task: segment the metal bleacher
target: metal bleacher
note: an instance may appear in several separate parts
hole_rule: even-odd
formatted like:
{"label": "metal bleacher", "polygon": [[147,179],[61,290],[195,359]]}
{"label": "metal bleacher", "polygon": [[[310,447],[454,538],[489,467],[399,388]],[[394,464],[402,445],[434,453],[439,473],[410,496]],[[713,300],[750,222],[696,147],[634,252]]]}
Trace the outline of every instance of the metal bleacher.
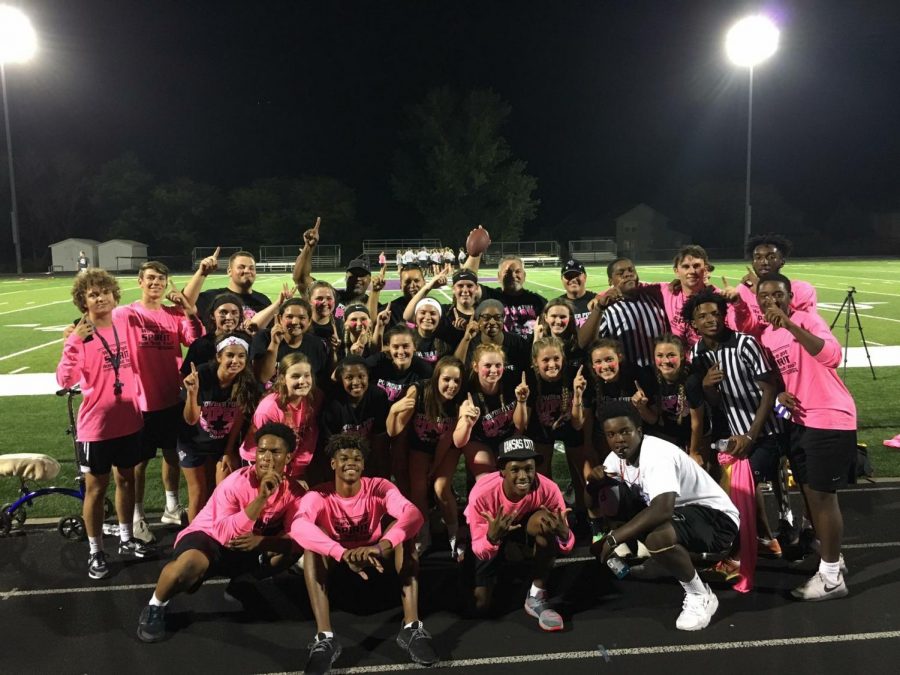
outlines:
{"label": "metal bleacher", "polygon": [[555,241],[518,241],[510,242],[494,242],[489,246],[482,259],[482,265],[491,265],[498,264],[503,257],[509,255],[519,256],[525,266],[553,266],[561,264],[559,243]]}
{"label": "metal bleacher", "polygon": [[[289,245],[266,245],[260,247],[256,266],[259,271],[288,272],[292,271],[299,252],[302,248],[302,244],[293,244]],[[341,246],[334,244],[319,244],[316,248],[311,261],[313,269],[321,270],[326,269],[337,269],[341,267]]]}
{"label": "metal bleacher", "polygon": [[617,244],[615,239],[609,238],[603,239],[591,239],[569,240],[569,256],[578,260],[584,263],[607,262],[614,260],[618,254]]}

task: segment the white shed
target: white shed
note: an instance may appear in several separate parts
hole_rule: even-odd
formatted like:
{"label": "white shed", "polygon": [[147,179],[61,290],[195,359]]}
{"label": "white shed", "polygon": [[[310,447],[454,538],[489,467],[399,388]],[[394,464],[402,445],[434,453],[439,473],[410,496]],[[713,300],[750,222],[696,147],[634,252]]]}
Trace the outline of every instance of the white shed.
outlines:
{"label": "white shed", "polygon": [[77,238],[70,238],[49,245],[51,252],[51,265],[50,272],[73,272],[78,270],[77,261],[80,251],[85,251],[90,266],[98,266],[98,247],[101,243],[93,239]]}
{"label": "white shed", "polygon": [[147,261],[148,249],[146,244],[131,240],[119,239],[113,239],[100,244],[98,248],[100,267],[112,272],[127,271],[136,271],[140,265]]}

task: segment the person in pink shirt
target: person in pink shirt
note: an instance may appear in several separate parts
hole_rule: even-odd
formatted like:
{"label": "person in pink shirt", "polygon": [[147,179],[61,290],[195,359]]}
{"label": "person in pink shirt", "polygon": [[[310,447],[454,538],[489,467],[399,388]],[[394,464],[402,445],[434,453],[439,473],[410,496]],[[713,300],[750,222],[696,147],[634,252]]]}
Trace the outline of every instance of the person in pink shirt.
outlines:
{"label": "person in pink shirt", "polygon": [[[422,513],[387,479],[363,477],[368,446],[360,435],[340,433],[332,436],[325,448],[335,477],[333,481],[314,487],[301,501],[300,510],[290,529],[290,536],[304,548],[304,575],[317,630],[314,640],[309,646],[309,656],[305,672],[326,673],[342,651],[332,629],[328,592],[330,580],[335,572],[349,570],[367,581],[372,570],[380,574],[384,571],[386,561],[392,560],[402,587],[403,624],[396,641],[416,664],[432,665],[439,660],[432,644],[432,639],[418,616],[418,560],[413,542],[424,521]],[[382,519],[387,515],[394,520],[383,530]]]}
{"label": "person in pink shirt", "polygon": [[526,613],[538,620],[539,627],[546,631],[560,631],[564,626],[562,617],[550,607],[546,583],[558,554],[571,552],[574,545],[574,536],[568,525],[564,500],[558,486],[550,479],[537,473],[537,464],[543,459],[531,439],[519,435],[506,439],[501,445],[497,462],[500,469],[477,482],[471,491],[465,513],[471,535],[471,549],[476,559],[474,598],[476,613],[485,613],[489,608],[504,550],[514,538],[534,549],[533,581],[524,605]]}
{"label": "person in pink shirt", "polygon": [[198,515],[176,538],[172,561],[162,570],[150,601],[142,610],[137,631],[138,638],[144,642],[156,642],[165,638],[165,609],[171,599],[182,592],[193,593],[208,579],[215,576],[235,577],[247,573],[269,575],[285,569],[296,561],[299,553],[290,538],[285,535],[286,527],[294,521],[304,491],[296,482],[287,479],[285,471],[296,443],[293,432],[284,424],[268,423],[256,431],[256,464],[234,471],[217,486],[210,499]]}
{"label": "person in pink shirt", "polygon": [[132,516],[134,505],[134,466],[140,462],[140,446],[143,421],[139,405],[140,393],[133,362],[134,344],[124,316],[113,313],[120,296],[119,284],[112,275],[102,269],[89,269],[76,276],[72,291],[73,302],[84,315],[66,339],[56,373],[58,385],[67,389],[79,385],[84,399],[79,409],[76,434],[79,465],[85,481],[85,495],[83,503],[83,517],[89,542],[88,574],[93,580],[107,577],[109,571],[102,543],[102,529],[104,502],[111,471],[115,466],[116,500],[120,542],[118,552],[123,556],[142,558],[154,552],[132,537]]}
{"label": "person in pink shirt", "polygon": [[[324,403],[324,395],[316,386],[310,362],[302,352],[293,352],[281,359],[278,368],[279,375],[271,392],[260,401],[252,417],[252,428],[259,428],[267,422],[277,422],[287,424],[296,434],[297,444],[286,473],[292,478],[302,481],[307,488],[311,480],[307,474],[313,459],[318,440],[319,428],[318,419]],[[252,430],[240,450],[241,459],[253,461],[255,449]]]}
{"label": "person in pink shirt", "polygon": [[857,420],[854,400],[837,374],[842,354],[840,345],[823,319],[814,313],[799,311],[792,308],[791,280],[779,274],[770,274],[759,277],[757,298],[767,324],[760,339],[780,371],[784,389],[777,399],[792,415],[789,456],[794,478],[800,485],[813,526],[820,541],[821,560],[818,572],[809,580],[791,592],[796,599],[816,601],[844,597],[848,592],[844,577],[846,570],[840,551],[843,523],[836,490],[845,487],[854,473],[857,449]]}
{"label": "person in pink shirt", "polygon": [[[156,455],[158,448],[162,450],[161,470],[166,503],[161,519],[163,523],[182,525],[186,510],[178,503],[179,485],[179,458],[176,449],[176,437],[183,407],[180,401],[182,346],[188,347],[203,331],[196,309],[170,282],[169,270],[162,262],[148,261],[140,265],[138,278],[142,298],[119,310],[127,315],[129,329],[135,333],[136,341],[135,360],[141,384],[140,403],[144,418],[144,426],[141,462],[135,467],[135,508],[133,518],[134,536],[147,543],[156,540],[147,524],[143,506],[147,465]],[[175,306],[166,306],[162,304],[167,297]]]}

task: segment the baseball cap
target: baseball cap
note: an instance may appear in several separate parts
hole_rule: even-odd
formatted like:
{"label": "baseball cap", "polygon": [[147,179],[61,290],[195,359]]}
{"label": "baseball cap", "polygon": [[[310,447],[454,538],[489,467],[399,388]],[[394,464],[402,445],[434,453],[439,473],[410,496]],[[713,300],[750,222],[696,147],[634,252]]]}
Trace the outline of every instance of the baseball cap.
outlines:
{"label": "baseball cap", "polygon": [[579,261],[575,259],[568,259],[562,268],[561,275],[564,275],[568,273],[575,272],[579,274],[585,274],[586,270],[584,264]]}
{"label": "baseball cap", "polygon": [[535,459],[537,464],[541,463],[542,457],[535,449],[534,442],[530,438],[523,436],[514,436],[507,439],[502,443],[497,462],[502,467],[507,461]]}
{"label": "baseball cap", "polygon": [[350,272],[358,270],[366,273],[367,274],[371,273],[370,267],[367,261],[363,258],[358,258],[351,260],[346,269],[346,271]]}
{"label": "baseball cap", "polygon": [[470,281],[478,284],[478,278],[477,274],[472,271],[468,269],[461,269],[452,274],[452,283],[454,284],[460,281]]}

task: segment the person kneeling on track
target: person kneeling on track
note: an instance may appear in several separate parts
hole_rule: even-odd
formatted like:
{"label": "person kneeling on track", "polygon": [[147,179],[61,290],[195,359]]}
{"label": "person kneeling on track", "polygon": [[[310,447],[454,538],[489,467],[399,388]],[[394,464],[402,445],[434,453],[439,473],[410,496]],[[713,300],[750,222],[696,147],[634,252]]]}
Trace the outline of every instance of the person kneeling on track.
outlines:
{"label": "person kneeling on track", "polygon": [[549,606],[547,582],[557,554],[570,552],[574,545],[574,536],[568,525],[564,500],[559,488],[551,479],[537,473],[536,467],[542,458],[531,439],[523,436],[513,436],[502,443],[497,461],[500,469],[477,482],[471,491],[465,514],[470,528],[472,552],[477,559],[475,575],[474,599],[476,612],[485,612],[489,607],[501,560],[510,540],[517,538],[534,549],[533,582],[524,604],[526,613],[536,618],[541,629],[547,631],[563,630],[563,618]]}
{"label": "person kneeling on track", "polygon": [[[721,487],[680,448],[662,439],[644,435],[640,415],[632,403],[620,401],[607,402],[598,416],[611,451],[604,461],[605,484],[601,489],[608,492],[637,489],[645,504],[638,504],[629,521],[611,531],[604,537],[597,553],[602,562],[606,562],[620,543],[638,538],[645,543],[652,557],[644,566],[658,564],[662,571],[676,577],[686,592],[682,611],[676,622],[678,630],[700,630],[707,626],[718,607],[718,600],[708,585],[701,580],[691,561],[690,553],[721,553],[730,549],[739,531],[739,512]],[[618,501],[608,496],[600,502],[612,505]]]}
{"label": "person kneeling on track", "polygon": [[155,642],[165,638],[165,608],[173,597],[182,592],[194,593],[205,580],[214,576],[236,577],[244,573],[273,574],[293,564],[298,556],[295,544],[284,533],[286,524],[293,522],[304,492],[297,482],[285,478],[285,470],[296,444],[294,432],[283,423],[266,423],[255,434],[257,444],[255,464],[232,472],[216,487],[209,500],[190,525],[177,535],[174,550],[175,559],[162,570],[150,603],[142,609],[137,630],[137,637],[144,642]]}
{"label": "person kneeling on track", "polygon": [[[401,584],[403,623],[396,640],[416,664],[432,665],[440,660],[432,645],[432,638],[418,617],[418,560],[413,542],[424,521],[422,514],[393,484],[382,478],[363,477],[368,445],[358,434],[340,433],[329,438],[326,449],[334,475],[334,481],[319,485],[304,496],[298,516],[290,528],[290,536],[304,548],[304,572],[309,599],[315,617],[317,630],[314,640],[309,646],[309,656],[305,669],[305,673],[327,673],[342,651],[332,629],[328,591],[330,579],[344,566],[365,580],[369,579],[367,569],[383,573],[385,560],[392,560]],[[386,515],[394,521],[383,529],[381,523]]]}

